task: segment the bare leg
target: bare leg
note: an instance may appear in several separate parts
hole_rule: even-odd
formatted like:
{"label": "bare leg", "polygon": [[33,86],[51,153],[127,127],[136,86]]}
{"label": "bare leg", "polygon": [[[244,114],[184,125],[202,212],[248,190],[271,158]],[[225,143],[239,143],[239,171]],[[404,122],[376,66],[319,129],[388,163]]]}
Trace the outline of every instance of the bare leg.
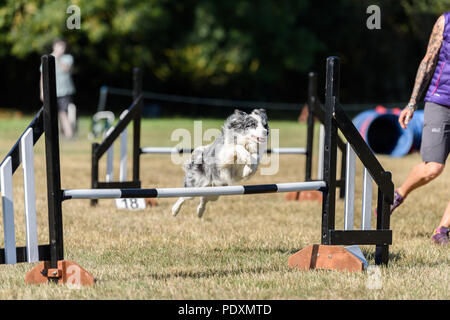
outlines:
{"label": "bare leg", "polygon": [[64,136],[68,138],[72,138],[73,134],[73,132],[72,127],[68,118],[67,112],[61,111],[57,114],[59,114],[59,118],[63,132]]}
{"label": "bare leg", "polygon": [[447,206],[443,216],[439,225],[439,227],[443,227],[450,228],[450,200]]}
{"label": "bare leg", "polygon": [[408,194],[417,188],[422,186],[428,183],[433,180],[441,174],[444,169],[445,165],[440,163],[434,162],[422,162],[414,167],[410,173],[408,177],[401,187],[400,186],[397,190],[403,198],[407,198]]}

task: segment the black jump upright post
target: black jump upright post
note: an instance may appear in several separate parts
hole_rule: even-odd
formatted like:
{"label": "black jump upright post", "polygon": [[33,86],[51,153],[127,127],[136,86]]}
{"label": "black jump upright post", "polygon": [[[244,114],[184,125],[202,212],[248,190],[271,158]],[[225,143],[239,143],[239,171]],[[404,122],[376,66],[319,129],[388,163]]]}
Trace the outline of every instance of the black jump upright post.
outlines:
{"label": "black jump upright post", "polygon": [[[55,59],[52,55],[44,55],[41,59],[42,64],[43,86],[44,105],[43,110],[43,121],[45,137],[45,153],[46,163],[47,185],[48,214],[50,247],[50,261],[45,261],[41,263],[28,272],[25,278],[27,283],[46,283],[50,281],[57,283],[70,283],[74,285],[92,285],[94,280],[90,274],[73,261],[64,260],[63,233],[62,208],[62,200],[63,192],[61,188],[58,117],[57,99],[56,92]],[[75,271],[75,275],[71,274]]]}
{"label": "black jump upright post", "polygon": [[334,229],[335,225],[336,181],[337,151],[337,126],[333,116],[335,105],[339,97],[339,65],[333,56],[327,59],[326,78],[325,114],[324,163],[324,171],[323,169],[324,180],[328,182],[328,189],[323,193],[322,212],[322,228],[321,243],[327,245],[331,244],[330,242],[328,230]]}
{"label": "black jump upright post", "polygon": [[57,261],[64,259],[63,240],[62,208],[61,204],[62,196],[60,174],[59,141],[56,89],[55,62],[53,57],[47,55],[42,58],[44,109],[44,123],[45,143],[47,182],[47,192],[49,219],[50,245],[51,256],[50,267],[57,268]]}
{"label": "black jump upright post", "polygon": [[[137,106],[137,110],[134,117],[133,122],[133,181],[140,184],[140,158],[141,150],[140,146],[141,128],[141,122],[143,107],[143,99],[140,100]],[[137,100],[142,94],[142,89],[143,79],[142,70],[139,68],[133,68],[133,101]]]}
{"label": "black jump upright post", "polygon": [[[376,208],[381,208],[381,213],[379,210],[377,217],[377,230],[388,230],[390,227],[390,206],[393,201],[389,199],[386,193],[383,192],[381,188],[378,188],[378,199],[377,203],[378,207]],[[376,250],[375,257],[376,264],[382,264],[387,265],[389,260],[389,244],[384,243],[376,246]],[[384,172],[387,178],[391,179],[391,172]]]}
{"label": "black jump upright post", "polygon": [[[99,145],[98,143],[92,143],[91,160],[91,188],[94,189],[98,189],[99,171],[99,160],[97,154],[97,152]],[[98,199],[91,199],[90,202],[91,206],[95,206],[98,202]]]}

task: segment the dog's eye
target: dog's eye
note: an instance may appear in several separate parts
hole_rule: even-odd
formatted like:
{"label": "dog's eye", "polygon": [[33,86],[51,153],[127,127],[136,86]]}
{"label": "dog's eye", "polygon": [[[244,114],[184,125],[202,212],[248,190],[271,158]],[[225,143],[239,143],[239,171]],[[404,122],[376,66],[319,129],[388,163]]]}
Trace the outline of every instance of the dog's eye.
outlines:
{"label": "dog's eye", "polygon": [[257,121],[254,119],[250,119],[246,124],[246,128],[256,128],[257,126]]}

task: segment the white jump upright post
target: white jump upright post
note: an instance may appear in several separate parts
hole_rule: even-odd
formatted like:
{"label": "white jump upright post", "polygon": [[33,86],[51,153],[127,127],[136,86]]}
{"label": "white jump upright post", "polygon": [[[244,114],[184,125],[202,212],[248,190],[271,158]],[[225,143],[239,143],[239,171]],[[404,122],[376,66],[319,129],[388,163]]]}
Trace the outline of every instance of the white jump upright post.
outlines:
{"label": "white jump upright post", "polygon": [[325,128],[323,124],[321,124],[319,128],[319,146],[318,159],[317,178],[319,180],[323,180],[323,172],[324,152],[324,144],[325,132]]}
{"label": "white jump upright post", "polygon": [[[344,223],[344,230],[350,231],[354,229],[354,204],[355,186],[356,164],[356,154],[352,147],[350,143],[346,143],[346,168],[345,191],[345,200]],[[357,257],[362,261],[364,266],[367,268],[368,264],[363,254],[358,245],[353,245],[345,247],[346,249]],[[366,197],[368,192],[372,195],[371,190],[371,184],[369,189],[366,188],[366,183],[364,183],[363,190],[364,195],[363,200],[362,226],[365,218],[367,221],[367,216],[365,216],[364,209],[367,204],[370,206],[369,202],[366,202],[364,197]],[[370,230],[370,222],[369,223],[369,229],[360,228],[363,230]],[[364,173],[368,172],[366,168],[364,168]],[[369,208],[369,215],[370,213],[370,207]],[[370,221],[370,215],[369,220]]]}
{"label": "white jump upright post", "polygon": [[[361,230],[371,230],[371,216],[372,194],[372,179],[368,170],[365,166],[363,172],[363,195],[362,202],[361,225]],[[368,263],[361,250],[358,245],[352,245],[344,248],[352,253],[362,261],[365,268],[368,268]],[[351,219],[348,216],[347,209],[345,215],[346,220],[345,225],[346,230],[353,230],[353,210],[352,208]],[[356,155],[350,145],[347,146],[351,149],[352,155],[347,152],[347,156],[355,157]],[[352,180],[352,184],[354,184],[354,175],[353,178],[349,175]],[[354,194],[354,187],[353,186],[352,190]],[[347,158],[347,163],[349,162],[349,158]],[[352,198],[354,201],[354,195],[350,198]],[[350,160],[350,162],[354,162],[354,160]],[[355,170],[352,168],[353,174]],[[349,171],[347,167],[347,174]],[[350,178],[347,175],[347,179]],[[346,195],[346,201],[347,199],[347,194]],[[354,168],[355,164],[354,163],[353,168]],[[347,206],[347,200],[346,203]]]}
{"label": "white jump upright post", "polygon": [[344,226],[344,230],[353,230],[354,222],[354,200],[355,186],[354,188],[355,180],[355,173],[356,159],[356,155],[350,144],[351,143],[347,143],[346,158],[346,178],[345,183],[345,205]]}
{"label": "white jump upright post", "polygon": [[33,137],[33,129],[29,128],[22,137],[20,143],[20,154],[23,170],[24,195],[25,211],[26,233],[27,262],[32,262],[39,262],[38,241],[37,230],[36,207],[35,185],[34,168],[34,160]]}
{"label": "white jump upright post", "polygon": [[[107,152],[106,173],[106,182],[112,182],[114,179],[113,163],[114,161],[114,147],[115,146],[111,145]],[[106,136],[108,136],[114,129],[114,127],[110,127],[106,133],[105,137]]]}
{"label": "white jump upright post", "polygon": [[[127,147],[128,141],[128,130],[126,127],[120,135],[120,156],[119,177],[119,181],[122,182],[127,181],[127,153],[128,145]],[[128,112],[128,110],[126,110],[120,115],[120,119],[124,118]]]}
{"label": "white jump upright post", "polygon": [[371,230],[371,219],[372,197],[372,178],[367,168],[364,168],[363,175],[363,190],[362,207],[362,211],[361,230]]}
{"label": "white jump upright post", "polygon": [[16,246],[15,235],[14,214],[13,195],[12,172],[12,164],[11,157],[8,157],[0,168],[0,174],[2,198],[3,221],[4,235],[5,259],[5,264],[13,264],[17,263]]}

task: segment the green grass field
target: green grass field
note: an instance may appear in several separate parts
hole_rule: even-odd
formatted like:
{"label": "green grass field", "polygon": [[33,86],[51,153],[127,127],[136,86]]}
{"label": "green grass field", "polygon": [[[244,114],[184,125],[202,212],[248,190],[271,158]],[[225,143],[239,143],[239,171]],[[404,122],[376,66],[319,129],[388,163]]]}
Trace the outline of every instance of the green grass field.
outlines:
{"label": "green grass field", "polygon": [[[98,207],[90,208],[88,200],[64,201],[63,208],[65,258],[75,261],[93,274],[97,281],[94,286],[78,289],[54,285],[30,286],[24,284],[24,275],[33,266],[29,264],[0,265],[0,299],[450,299],[450,261],[449,248],[435,246],[429,239],[447,204],[450,185],[450,173],[448,169],[439,178],[411,195],[392,217],[393,242],[390,265],[379,269],[379,289],[371,288],[374,273],[346,273],[327,271],[303,272],[289,269],[286,262],[289,256],[307,245],[320,242],[321,205],[317,203],[284,201],[284,194],[273,194],[221,197],[217,202],[209,203],[203,219],[196,218],[197,200],[187,202],[177,217],[172,217],[170,210],[176,199],[159,199],[157,207],[148,208],[144,211],[118,211],[113,200],[100,200]],[[73,141],[61,140],[61,165],[62,185],[64,189],[90,187],[90,142],[87,138],[90,123],[86,117],[80,120],[80,136]],[[172,163],[169,155],[144,155],[141,159],[141,178],[143,187],[178,187],[182,185],[183,173],[180,166]],[[193,131],[193,119],[144,120],[142,127],[142,146],[173,146],[178,143],[170,140],[172,132],[180,127]],[[38,226],[40,244],[48,243],[44,144],[41,138],[35,149],[35,165],[37,190]],[[280,158],[278,175],[264,176],[258,173],[243,184],[252,184],[297,181],[304,181],[304,156],[282,156]],[[0,156],[3,158],[32,118],[17,119],[0,119]],[[281,146],[305,146],[305,126],[294,122],[270,121],[270,127],[279,129]],[[405,179],[411,167],[421,160],[418,153],[401,158],[378,157],[385,168],[392,172],[394,182],[397,186]],[[16,236],[18,245],[25,245],[23,205],[22,173],[19,169],[14,177]],[[357,168],[356,191],[356,212],[360,212],[361,203],[362,169],[360,163]],[[337,200],[337,228],[343,228],[344,200]],[[204,120],[203,130],[220,127],[224,120]],[[370,264],[374,264],[374,247],[362,247]],[[105,177],[105,160],[101,164],[100,177]],[[118,147],[117,143],[115,165],[118,170]],[[355,229],[360,226],[358,215],[355,219]],[[316,157],[312,168],[316,171]]]}

